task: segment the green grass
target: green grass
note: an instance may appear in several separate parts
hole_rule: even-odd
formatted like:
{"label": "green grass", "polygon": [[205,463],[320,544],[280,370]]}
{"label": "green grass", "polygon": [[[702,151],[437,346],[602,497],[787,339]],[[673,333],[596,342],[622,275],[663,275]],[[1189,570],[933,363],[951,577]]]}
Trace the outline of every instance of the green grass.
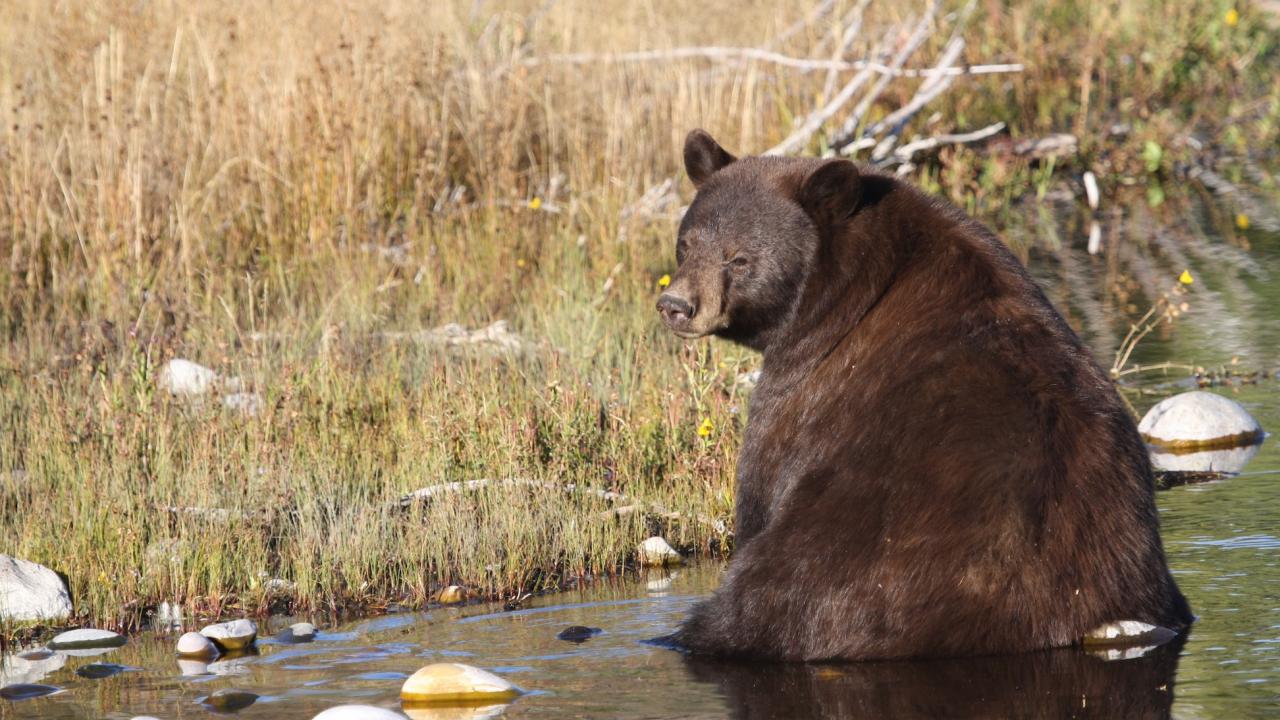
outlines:
{"label": "green grass", "polygon": [[[754,364],[750,353],[719,342],[686,345],[661,330],[652,309],[657,279],[673,267],[673,222],[620,216],[646,188],[679,172],[679,144],[689,127],[706,126],[735,152],[769,148],[814,106],[825,77],[756,66],[717,74],[697,61],[631,66],[519,66],[527,55],[701,44],[762,46],[804,12],[801,4],[760,3],[726,13],[669,2],[626,3],[602,13],[597,3],[511,4],[491,15],[473,16],[470,1],[340,12],[301,2],[224,9],[221,3],[17,3],[0,8],[0,463],[0,549],[67,574],[81,621],[131,628],[165,599],[210,616],[285,607],[304,612],[428,601],[439,586],[455,582],[501,597],[626,568],[639,541],[654,531],[697,553],[726,551],[732,539],[703,522],[605,515],[610,503],[563,485],[618,491],[684,516],[731,520],[733,467],[746,405],[734,376]],[[1244,6],[1236,26],[1224,22],[1229,3],[1015,1],[979,4],[967,31],[966,62],[1021,61],[1024,74],[963,80],[911,126],[918,132],[966,130],[1003,119],[1015,138],[1075,131],[1082,153],[1051,165],[963,148],[945,150],[917,172],[920,183],[997,225],[1010,202],[1093,168],[1109,192],[1127,183],[1179,193],[1178,165],[1200,157],[1184,139],[1192,133],[1219,158],[1272,161],[1280,122],[1280,76],[1267,19]],[[175,399],[156,389],[155,373],[171,357],[185,357],[240,377],[267,402],[256,419]],[[447,352],[383,336],[456,321],[473,327],[505,318],[539,349],[518,358]],[[431,484],[485,478],[534,478],[552,487],[487,490],[404,512],[391,507],[402,494]],[[791,37],[780,50],[808,57],[829,31],[817,26]],[[881,118],[915,91],[906,81],[893,83],[867,119]],[[867,34],[920,8],[876,6]],[[226,521],[166,510],[170,506],[226,509]],[[281,597],[267,592],[267,577],[297,583]],[[919,57],[932,58],[947,36],[940,31]],[[367,249],[403,246],[400,261]]]}

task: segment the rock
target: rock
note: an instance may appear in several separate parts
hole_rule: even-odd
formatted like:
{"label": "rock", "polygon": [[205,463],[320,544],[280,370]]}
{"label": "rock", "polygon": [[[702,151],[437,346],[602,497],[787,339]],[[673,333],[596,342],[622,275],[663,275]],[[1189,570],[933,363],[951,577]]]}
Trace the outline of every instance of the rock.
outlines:
{"label": "rock", "polygon": [[218,375],[214,370],[185,359],[176,358],[167,362],[160,370],[157,382],[159,387],[175,396],[194,397],[210,393],[218,385]]}
{"label": "rock", "polygon": [[62,688],[47,685],[35,684],[17,684],[0,688],[0,698],[13,701],[30,699],[54,694],[62,691]]}
{"label": "rock", "polygon": [[201,704],[215,712],[226,713],[236,712],[254,704],[259,697],[256,693],[231,688],[226,688],[214,692],[202,700]]}
{"label": "rock", "polygon": [[405,716],[399,713],[383,708],[366,705],[343,705],[330,708],[314,716],[312,720],[404,720]]}
{"label": "rock", "polygon": [[225,395],[222,400],[224,408],[248,417],[256,417],[264,407],[264,400],[259,394],[250,392],[242,392]]}
{"label": "rock", "polygon": [[39,564],[5,555],[0,555],[0,618],[18,622],[43,621],[67,618],[72,613],[72,604],[65,584],[53,570]]}
{"label": "rock", "polygon": [[253,645],[257,635],[257,625],[247,618],[233,621],[209,625],[202,629],[200,633],[214,642],[223,651],[243,649]]}
{"label": "rock", "polygon": [[276,638],[279,642],[288,643],[308,643],[314,641],[317,631],[315,626],[310,623],[302,622],[294,624],[278,633]]}
{"label": "rock", "polygon": [[152,629],[163,632],[171,632],[181,629],[182,625],[182,610],[180,604],[163,601],[157,608],[152,620]]}
{"label": "rock", "polygon": [[42,649],[6,656],[0,659],[0,687],[13,685],[38,683],[50,674],[63,668],[68,660],[66,655]]}
{"label": "rock", "polygon": [[123,645],[127,642],[127,638],[115,632],[98,629],[80,629],[64,632],[56,636],[48,643],[48,647],[53,650],[69,650],[115,648]]}
{"label": "rock", "polygon": [[407,679],[401,688],[401,700],[407,703],[478,702],[512,699],[523,693],[520,689],[508,681],[489,672],[472,666],[456,663],[437,663],[423,667]]}
{"label": "rock", "polygon": [[683,560],[679,553],[666,542],[662,537],[655,536],[647,539],[638,546],[638,556],[642,565],[653,567],[657,567],[680,564]]}
{"label": "rock", "polygon": [[463,602],[467,600],[470,594],[465,588],[457,585],[451,585],[442,589],[437,595],[436,600],[443,604],[454,604]]}
{"label": "rock", "polygon": [[583,626],[569,626],[556,635],[557,639],[580,644],[593,637],[602,633],[601,628],[594,628]]}
{"label": "rock", "polygon": [[1184,450],[1239,447],[1261,442],[1265,435],[1257,421],[1237,402],[1213,393],[1202,391],[1191,391],[1165,399],[1152,408],[1143,418],[1138,429],[1146,441],[1163,449]]}
{"label": "rock", "polygon": [[1106,624],[1088,633],[1083,640],[1084,647],[1092,647],[1116,645],[1160,645],[1176,637],[1177,633],[1170,629],[1138,621],[1126,620]]}
{"label": "rock", "polygon": [[101,679],[113,676],[130,668],[126,666],[112,663],[93,663],[76,668],[75,675],[89,679]]}
{"label": "rock", "polygon": [[187,632],[178,639],[176,646],[177,653],[180,657],[208,659],[218,657],[219,651],[214,642],[204,635],[196,632]]}

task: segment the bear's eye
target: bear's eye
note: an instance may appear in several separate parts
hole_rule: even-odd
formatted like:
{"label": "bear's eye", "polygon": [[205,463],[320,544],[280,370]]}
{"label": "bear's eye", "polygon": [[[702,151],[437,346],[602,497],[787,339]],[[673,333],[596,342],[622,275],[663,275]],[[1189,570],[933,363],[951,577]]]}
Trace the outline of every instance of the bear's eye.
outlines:
{"label": "bear's eye", "polygon": [[745,256],[739,255],[725,262],[724,265],[736,270],[741,270],[746,268],[750,261]]}

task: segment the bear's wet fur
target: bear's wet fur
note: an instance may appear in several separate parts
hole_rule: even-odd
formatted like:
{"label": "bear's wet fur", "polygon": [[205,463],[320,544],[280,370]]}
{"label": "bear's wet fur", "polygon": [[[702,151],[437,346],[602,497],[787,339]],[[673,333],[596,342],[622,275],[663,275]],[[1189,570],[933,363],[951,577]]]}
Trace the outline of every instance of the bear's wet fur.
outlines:
{"label": "bear's wet fur", "polygon": [[1112,382],[1006,246],[980,223],[906,183],[841,160],[731,156],[703,131],[693,131],[685,144],[686,168],[698,191],[680,226],[675,277],[657,304],[669,327],[684,338],[715,334],[763,351],[763,376],[753,393],[737,473],[734,556],[717,593],[695,607],[672,640],[692,653],[792,661],[964,656],[1018,652],[1077,644],[1090,631],[1113,621],[1134,620],[1181,631],[1193,618],[1169,571],[1162,547],[1148,452]]}

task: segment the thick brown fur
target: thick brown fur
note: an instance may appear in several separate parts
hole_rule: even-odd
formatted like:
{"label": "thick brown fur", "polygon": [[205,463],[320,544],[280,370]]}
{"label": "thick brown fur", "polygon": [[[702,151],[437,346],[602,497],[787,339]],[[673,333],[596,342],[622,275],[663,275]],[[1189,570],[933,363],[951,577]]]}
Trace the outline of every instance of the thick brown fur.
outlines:
{"label": "thick brown fur", "polygon": [[673,330],[686,337],[713,333],[763,351],[763,376],[753,395],[737,473],[736,551],[719,591],[696,608],[673,639],[694,653],[786,660],[877,659],[1008,653],[1071,645],[1102,624],[1129,619],[1180,630],[1193,618],[1167,567],[1153,495],[1153,477],[1145,446],[1111,381],[1005,245],[981,224],[901,181],[837,160],[751,157],[735,160],[703,132],[693,132],[684,153],[698,192],[680,228],[677,274],[658,305]]}

